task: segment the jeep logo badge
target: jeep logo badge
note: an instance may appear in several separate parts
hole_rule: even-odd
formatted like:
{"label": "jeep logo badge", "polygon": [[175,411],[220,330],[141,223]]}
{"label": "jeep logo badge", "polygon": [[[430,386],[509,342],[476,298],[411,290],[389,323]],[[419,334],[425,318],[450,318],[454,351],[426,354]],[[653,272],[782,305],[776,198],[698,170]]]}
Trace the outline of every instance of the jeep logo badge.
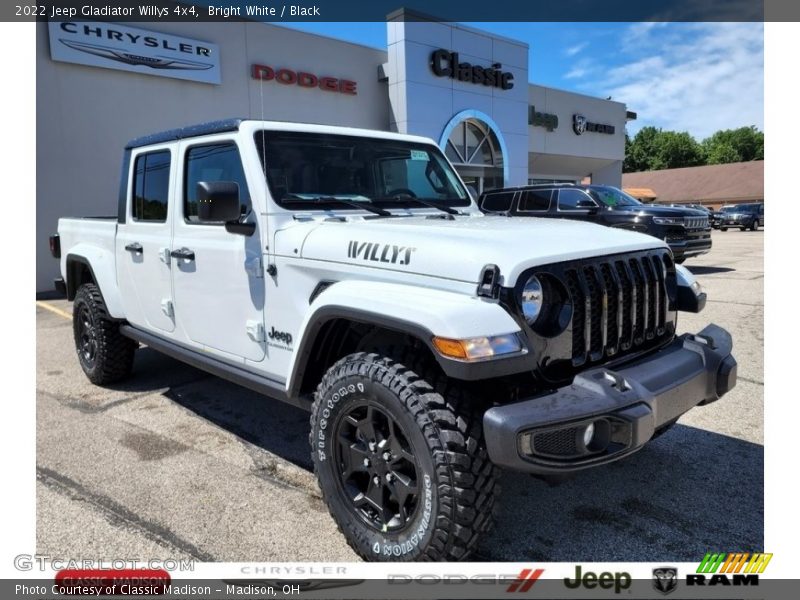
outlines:
{"label": "jeep logo badge", "polygon": [[291,346],[292,342],[292,337],[290,333],[276,330],[273,325],[267,336],[271,339],[284,344],[287,346]]}

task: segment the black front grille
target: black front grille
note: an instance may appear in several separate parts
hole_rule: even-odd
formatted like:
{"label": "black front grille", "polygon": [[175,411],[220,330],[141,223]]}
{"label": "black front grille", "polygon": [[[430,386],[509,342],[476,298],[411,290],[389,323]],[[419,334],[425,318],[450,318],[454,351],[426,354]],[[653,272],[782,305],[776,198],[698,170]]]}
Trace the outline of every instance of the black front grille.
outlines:
{"label": "black front grille", "polygon": [[708,227],[708,217],[702,216],[697,217],[684,217],[685,229],[704,229]]}
{"label": "black front grille", "polygon": [[622,259],[610,258],[567,268],[564,274],[566,286],[572,300],[573,309],[572,324],[572,362],[577,366],[589,361],[596,361],[638,348],[647,342],[663,335],[666,331],[667,307],[664,254],[650,253]]}

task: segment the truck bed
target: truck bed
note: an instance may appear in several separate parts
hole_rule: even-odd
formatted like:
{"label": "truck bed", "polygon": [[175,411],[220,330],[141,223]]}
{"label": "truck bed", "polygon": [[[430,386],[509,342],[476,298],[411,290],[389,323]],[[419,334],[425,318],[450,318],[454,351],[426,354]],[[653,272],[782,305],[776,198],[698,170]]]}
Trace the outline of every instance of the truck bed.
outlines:
{"label": "truck bed", "polygon": [[109,252],[112,257],[115,252],[115,240],[117,229],[117,217],[70,217],[58,219],[58,230],[61,248],[61,272],[63,277],[66,258],[76,245],[92,246]]}

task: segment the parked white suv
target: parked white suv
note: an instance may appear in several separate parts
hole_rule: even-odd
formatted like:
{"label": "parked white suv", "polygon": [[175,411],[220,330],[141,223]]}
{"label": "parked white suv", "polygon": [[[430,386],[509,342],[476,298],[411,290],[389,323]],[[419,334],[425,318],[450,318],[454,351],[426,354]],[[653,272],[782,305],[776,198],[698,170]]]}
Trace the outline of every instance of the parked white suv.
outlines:
{"label": "parked white suv", "polygon": [[221,377],[311,411],[310,449],[325,502],[352,547],[367,560],[463,559],[491,524],[499,467],[550,477],[606,463],[631,454],[693,407],[715,401],[735,385],[736,369],[729,333],[711,324],[698,334],[676,336],[677,310],[700,311],[706,298],[689,272],[675,264],[667,245],[653,237],[580,222],[483,216],[442,151],[430,139],[364,130],[246,120],[228,120],[165,132],[131,141],[125,150],[116,218],[62,218],[50,247],[59,258],[63,278],[57,282],[74,304],[74,335],[79,361],[89,380],[102,386],[129,375],[140,343]]}

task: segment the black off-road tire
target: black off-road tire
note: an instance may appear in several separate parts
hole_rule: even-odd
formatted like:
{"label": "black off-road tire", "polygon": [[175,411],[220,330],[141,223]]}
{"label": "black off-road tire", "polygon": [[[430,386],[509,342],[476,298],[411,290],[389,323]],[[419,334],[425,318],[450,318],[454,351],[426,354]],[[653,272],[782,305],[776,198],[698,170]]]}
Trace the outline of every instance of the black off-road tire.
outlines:
{"label": "black off-road tire", "polygon": [[750,227],[751,231],[757,231],[759,228],[759,221],[756,219],[755,219]]}
{"label": "black off-road tire", "polygon": [[729,229],[726,227],[719,227],[720,231],[725,232]]}
{"label": "black off-road tire", "polygon": [[119,322],[110,317],[99,290],[95,284],[84,284],[77,291],[73,305],[73,335],[80,365],[89,380],[96,385],[104,385],[116,382],[128,376],[131,372],[135,353],[138,346],[136,342],[123,336],[119,331]]}
{"label": "black off-road tire", "polygon": [[[364,559],[374,561],[449,561],[466,559],[476,547],[480,536],[491,528],[497,485],[498,470],[490,461],[483,442],[482,404],[432,366],[417,359],[419,373],[398,361],[380,354],[360,352],[346,356],[331,367],[317,388],[312,411],[310,442],[315,470],[325,503],[350,546]],[[338,444],[345,432],[360,431],[353,429],[353,414],[365,414],[371,404],[374,414],[387,413],[401,429],[415,463],[415,477],[419,491],[415,511],[409,510],[406,523],[389,530],[367,520],[356,505],[351,487],[348,495],[342,474],[344,448],[352,448],[362,442]],[[408,353],[408,364],[415,362]]]}

